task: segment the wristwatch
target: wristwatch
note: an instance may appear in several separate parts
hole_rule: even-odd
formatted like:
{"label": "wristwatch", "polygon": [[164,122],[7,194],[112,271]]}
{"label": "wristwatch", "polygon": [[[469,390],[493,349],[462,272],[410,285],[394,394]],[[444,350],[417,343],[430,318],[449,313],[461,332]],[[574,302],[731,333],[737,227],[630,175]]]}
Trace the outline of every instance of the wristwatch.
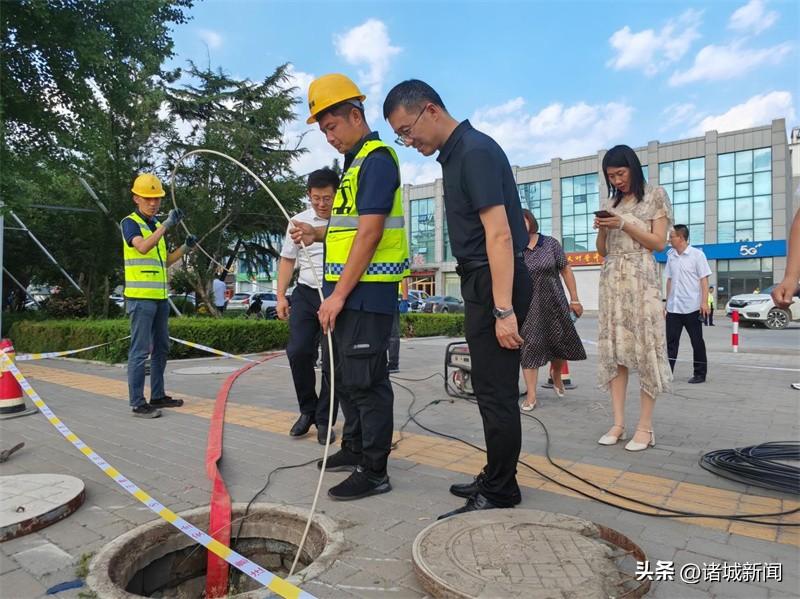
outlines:
{"label": "wristwatch", "polygon": [[496,319],[505,319],[515,313],[513,307],[505,309],[494,307],[493,314]]}

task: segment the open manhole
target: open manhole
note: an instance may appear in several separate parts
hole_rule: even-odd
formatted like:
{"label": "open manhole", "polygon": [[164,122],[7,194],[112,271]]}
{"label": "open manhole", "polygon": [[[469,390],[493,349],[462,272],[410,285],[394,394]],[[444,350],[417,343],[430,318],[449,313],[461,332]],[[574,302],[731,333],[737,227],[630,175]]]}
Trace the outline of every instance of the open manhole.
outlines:
{"label": "open manhole", "polygon": [[[177,599],[200,599],[205,597],[207,551],[167,522],[159,520],[133,529],[106,545],[91,562],[86,584],[100,597],[111,599],[150,597]],[[308,517],[307,511],[289,506],[262,503],[252,505],[246,519],[241,521],[247,504],[233,504],[231,516],[232,544],[242,521],[241,534],[233,547],[237,552],[282,578],[287,577]],[[319,575],[330,566],[343,547],[343,535],[334,521],[320,514],[314,515],[296,573],[288,580],[297,586]],[[231,567],[229,597],[252,599],[264,597],[265,589],[255,581]],[[208,530],[209,508],[205,507],[184,512],[179,515],[202,530]]]}
{"label": "open manhole", "polygon": [[637,581],[635,575],[637,561],[645,562],[645,553],[628,538],[618,532],[595,523],[566,515],[527,509],[472,511],[436,522],[419,533],[413,545],[412,553],[414,568],[423,588],[434,598],[459,599],[493,597],[534,599],[597,598],[630,598],[641,597],[649,591],[650,581]]}

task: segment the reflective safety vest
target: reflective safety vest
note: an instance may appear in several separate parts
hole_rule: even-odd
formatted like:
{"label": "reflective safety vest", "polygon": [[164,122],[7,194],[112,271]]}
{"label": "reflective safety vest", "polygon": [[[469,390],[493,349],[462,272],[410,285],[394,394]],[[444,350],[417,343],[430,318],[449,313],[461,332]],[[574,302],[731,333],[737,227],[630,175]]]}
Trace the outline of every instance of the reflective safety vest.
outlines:
{"label": "reflective safety vest", "polygon": [[[125,283],[124,296],[133,299],[145,299],[158,300],[167,299],[168,294],[167,279],[167,247],[163,236],[154,247],[146,254],[141,254],[136,248],[132,247],[123,239],[123,244]],[[139,224],[142,236],[145,240],[153,233],[146,222],[135,212],[126,217]],[[156,225],[157,229],[162,226],[158,221]]]}
{"label": "reflective safety vest", "polygon": [[[325,281],[338,281],[348,260],[353,241],[358,230],[359,218],[356,204],[359,171],[364,161],[370,153],[380,148],[388,149],[399,171],[399,162],[394,149],[379,140],[369,140],[364,143],[344,175],[335,196],[325,240]],[[385,220],[383,233],[367,268],[359,280],[362,282],[398,282],[410,274],[409,250],[405,226],[401,185],[395,192],[391,211]]]}

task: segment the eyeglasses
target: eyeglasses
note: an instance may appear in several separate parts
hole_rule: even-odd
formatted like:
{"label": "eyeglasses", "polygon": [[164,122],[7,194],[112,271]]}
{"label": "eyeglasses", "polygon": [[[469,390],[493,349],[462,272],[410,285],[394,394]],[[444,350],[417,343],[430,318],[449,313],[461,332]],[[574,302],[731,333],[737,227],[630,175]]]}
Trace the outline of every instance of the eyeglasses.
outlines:
{"label": "eyeglasses", "polygon": [[411,132],[427,109],[428,105],[426,104],[413,123],[402,132],[397,132],[397,136],[395,140],[394,140],[396,144],[406,147],[410,145],[412,139]]}

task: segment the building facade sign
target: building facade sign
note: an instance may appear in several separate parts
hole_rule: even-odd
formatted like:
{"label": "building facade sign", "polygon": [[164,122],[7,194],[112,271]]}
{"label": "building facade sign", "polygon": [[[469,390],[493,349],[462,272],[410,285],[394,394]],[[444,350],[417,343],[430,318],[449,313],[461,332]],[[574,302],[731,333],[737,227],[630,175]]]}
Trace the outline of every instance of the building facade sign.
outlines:
{"label": "building facade sign", "polygon": [[[715,244],[709,244],[694,246],[703,251],[708,259],[718,260],[723,259],[741,259],[786,256],[786,240],[769,240],[765,241],[742,242]],[[655,254],[657,262],[666,263],[666,251]]]}

